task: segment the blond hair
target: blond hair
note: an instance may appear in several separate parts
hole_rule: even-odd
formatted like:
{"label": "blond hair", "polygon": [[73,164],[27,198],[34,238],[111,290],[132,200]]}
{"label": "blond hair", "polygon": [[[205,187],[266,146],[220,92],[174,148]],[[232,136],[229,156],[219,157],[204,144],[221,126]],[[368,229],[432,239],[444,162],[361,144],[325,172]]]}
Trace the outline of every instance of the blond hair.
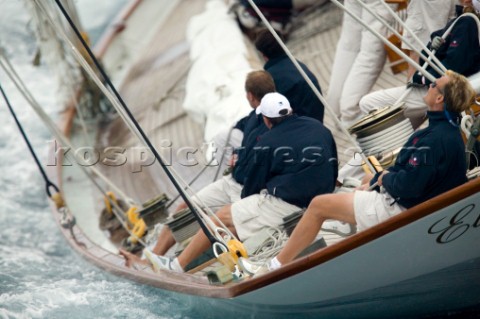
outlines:
{"label": "blond hair", "polygon": [[451,70],[447,70],[445,74],[449,80],[446,84],[443,89],[446,106],[447,110],[453,112],[459,113],[469,108],[475,101],[476,93],[467,78]]}

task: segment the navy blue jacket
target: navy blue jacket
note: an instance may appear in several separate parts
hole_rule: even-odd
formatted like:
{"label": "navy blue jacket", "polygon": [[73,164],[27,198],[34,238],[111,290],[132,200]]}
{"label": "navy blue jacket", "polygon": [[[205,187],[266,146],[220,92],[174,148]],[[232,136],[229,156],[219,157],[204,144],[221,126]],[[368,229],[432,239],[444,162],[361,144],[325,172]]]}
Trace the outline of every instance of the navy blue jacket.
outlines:
{"label": "navy blue jacket", "polygon": [[[292,4],[292,0],[257,0],[253,2],[259,7],[274,8],[292,9],[293,5]],[[242,4],[247,7],[251,7],[249,2],[246,0],[241,0]]]}
{"label": "navy blue jacket", "polygon": [[383,175],[383,186],[388,193],[396,199],[398,203],[406,208],[412,207],[460,185],[466,182],[466,164],[464,144],[459,129],[449,123],[443,112],[432,112],[427,112],[429,120],[429,126],[414,133],[406,143],[399,154],[393,167],[388,169],[389,173]]}
{"label": "navy blue jacket", "polygon": [[254,155],[249,161],[244,186],[242,193],[242,198],[259,193],[263,189],[267,189],[268,193],[289,203],[301,207],[307,207],[314,196],[326,193],[331,193],[334,189],[338,173],[338,167],[336,145],[331,132],[320,122],[311,118],[292,115],[261,136],[255,148]]}
{"label": "navy blue jacket", "polygon": [[[467,77],[474,74],[480,70],[480,49],[478,29],[476,22],[472,17],[467,16],[452,20],[442,29],[431,33],[431,40],[436,36],[442,36],[454,21],[458,20],[445,40],[445,42],[434,55],[442,62],[446,69],[452,70]],[[413,82],[418,83],[422,83],[422,76],[417,71],[413,78]],[[429,66],[425,69],[436,78],[441,76]],[[429,80],[425,78],[425,84],[430,84]],[[430,49],[431,42],[426,46]],[[427,54],[422,50],[425,55]],[[423,61],[419,64],[422,65]]]}
{"label": "navy blue jacket", "polygon": [[[264,69],[271,74],[275,84],[276,90],[287,98],[290,103],[293,112],[300,116],[306,116],[311,117],[323,122],[324,112],[324,106],[312,90],[291,61],[285,53],[277,57],[269,59],[264,66]],[[320,87],[316,78],[313,74],[303,63],[299,62],[300,65],[318,90],[322,93]]]}
{"label": "navy blue jacket", "polygon": [[261,115],[257,115],[253,109],[249,115],[245,117],[238,121],[235,127],[243,131],[244,135],[242,140],[241,147],[236,149],[235,152],[237,155],[237,160],[233,169],[232,176],[237,182],[243,185],[244,183],[248,161],[249,156],[251,156],[252,151],[258,140],[259,136],[268,131],[268,129],[264,123]]}

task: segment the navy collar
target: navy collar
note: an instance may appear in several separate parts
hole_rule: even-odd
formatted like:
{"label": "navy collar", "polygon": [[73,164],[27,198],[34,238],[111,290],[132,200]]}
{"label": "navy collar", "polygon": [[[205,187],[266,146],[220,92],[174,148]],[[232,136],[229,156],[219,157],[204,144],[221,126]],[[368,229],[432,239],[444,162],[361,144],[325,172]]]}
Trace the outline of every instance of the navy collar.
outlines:
{"label": "navy collar", "polygon": [[[449,119],[445,116],[445,112],[443,111],[427,111],[427,115],[429,120],[429,125],[436,125],[442,123],[449,123]],[[452,112],[448,112],[451,117],[451,118],[455,123],[459,123],[460,114],[458,113]]]}

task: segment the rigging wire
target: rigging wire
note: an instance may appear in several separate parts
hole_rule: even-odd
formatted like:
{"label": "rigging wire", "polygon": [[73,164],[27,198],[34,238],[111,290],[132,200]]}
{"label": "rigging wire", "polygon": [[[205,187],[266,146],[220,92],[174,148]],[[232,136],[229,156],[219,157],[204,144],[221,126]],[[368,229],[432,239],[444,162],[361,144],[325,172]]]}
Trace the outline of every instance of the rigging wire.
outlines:
{"label": "rigging wire", "polygon": [[51,199],[52,195],[50,188],[53,188],[59,194],[59,189],[48,177],[37,156],[30,142],[28,137],[25,132],[7,96],[0,82],[0,91],[7,106],[27,146],[46,184],[46,192]]}
{"label": "rigging wire", "polygon": [[316,87],[299,64],[296,59],[282,40],[253,0],[248,0],[248,1],[254,10],[271,33],[287,55],[314,93],[324,106],[327,112],[333,120],[333,121],[339,129],[345,136],[352,146],[354,146],[362,159],[368,166],[372,172],[376,171],[372,164],[368,160],[366,156],[357,142],[349,133],[345,127],[342,124],[323,96]]}
{"label": "rigging wire", "polygon": [[435,82],[435,77],[423,69],[421,66],[393,44],[382,36],[382,35],[367,24],[356,15],[352,11],[348,9],[337,0],[331,0],[332,3],[344,11],[348,14],[355,20],[372,33],[386,45],[405,60],[412,65],[419,71],[427,78],[432,82]]}
{"label": "rigging wire", "polygon": [[[380,1],[385,6],[389,13],[396,21],[401,26],[407,31],[411,34],[416,43],[420,45],[423,50],[427,53],[428,57],[416,50],[414,45],[401,34],[386,21],[375,12],[366,4],[359,0],[359,4],[379,21],[389,30],[394,34],[404,43],[410,46],[415,53],[416,53],[438,73],[442,75],[445,73],[446,69],[443,65],[434,54],[434,51],[430,51],[424,43],[418,37],[393,10],[385,1]],[[430,62],[433,60],[435,62]]]}
{"label": "rigging wire", "polygon": [[[59,27],[51,17],[43,6],[42,2],[35,0],[36,4],[40,7],[49,21],[56,29],[64,41],[70,45],[74,56],[81,65],[113,105],[128,127],[141,142],[146,143],[136,128],[132,123],[123,107],[120,107],[118,101],[99,79],[97,75],[89,63],[87,63],[83,55],[79,53],[77,49],[68,36],[63,31],[63,27]],[[218,226],[211,221],[211,218],[215,219],[220,226],[224,228],[223,232],[229,235],[230,238],[235,238],[235,236],[211,210],[206,206],[202,202],[203,208],[198,205],[195,201],[191,203],[197,210],[197,211],[216,235],[218,239],[219,237],[223,242],[223,238],[217,230]],[[181,180],[187,189],[191,192],[191,187],[186,182],[182,180],[181,176],[173,169],[170,170],[175,175],[177,179]],[[207,211],[208,215],[203,212],[203,209]]]}
{"label": "rigging wire", "polygon": [[54,0],[65,18],[68,22],[97,68],[103,77],[108,86],[126,113],[128,118],[140,135],[143,141],[151,151],[163,169],[165,173],[179,193],[199,223],[200,226],[207,237],[212,244],[219,242],[224,243],[221,236],[217,238],[212,234],[212,230],[206,225],[206,221],[203,220],[202,215],[196,207],[192,204],[192,200],[179,184],[157,151],[140,126],[112,83],[86,42],[82,37],[79,31],[66,11],[62,4],[59,0]]}
{"label": "rigging wire", "polygon": [[[74,84],[75,80],[79,78],[78,69],[78,65],[72,65],[74,61],[70,61],[65,58],[65,50],[58,40],[55,31],[42,17],[41,13],[33,2],[27,1],[26,3],[27,7],[31,12],[37,27],[34,30],[39,44],[39,48],[49,65],[54,67],[60,81],[62,89],[66,88],[65,98],[71,95],[71,99],[79,115],[80,123],[84,136],[85,142],[88,140],[88,130],[84,119],[84,115],[82,109],[78,105]],[[57,22],[62,19],[57,13],[54,18]],[[50,1],[44,4],[52,8],[54,8]]]}
{"label": "rigging wire", "polygon": [[[98,76],[83,56],[72,43],[67,35],[63,31],[63,27],[57,26],[54,20],[49,15],[47,10],[43,7],[43,3],[37,0],[35,2],[42,10],[49,21],[55,28],[58,33],[62,38],[70,47],[74,56],[98,87],[110,101],[134,135],[138,137],[140,141],[146,144],[143,138],[138,131],[129,118],[124,108],[119,106],[119,102],[99,79]],[[196,209],[200,217],[203,218],[206,223],[215,234],[220,241],[227,245],[226,240],[218,231],[220,228],[212,222],[211,218],[215,219],[220,227],[223,227],[223,233],[227,234],[230,238],[236,238],[235,236],[207,206],[203,204],[203,208],[199,206],[196,202],[191,202]],[[170,171],[177,176],[175,177],[181,180],[188,190],[192,191],[189,185],[184,181],[182,179],[174,169]],[[205,209],[209,215],[208,215],[202,210]],[[99,171],[97,174],[101,175]]]}
{"label": "rigging wire", "polygon": [[[4,59],[0,59],[0,65],[17,88],[54,136],[59,140],[62,145],[73,150],[78,149],[72,145],[67,138],[57,127],[31,94],[5,55],[1,54],[0,55]],[[93,174],[102,180],[112,189],[118,194],[124,198],[132,205],[136,205],[133,201],[126,196],[123,192],[98,170],[92,166],[88,168],[82,165],[78,165],[82,171],[97,189],[105,196],[109,199],[110,203],[113,207],[113,212],[122,225],[122,226],[130,235],[135,237],[140,243],[146,247],[144,242],[129,230],[128,226],[125,221],[125,213],[116,202],[110,199],[107,195],[107,191],[94,179]],[[63,154],[67,159],[75,161],[75,158],[71,158],[70,152]],[[91,174],[88,170],[92,172]]]}
{"label": "rigging wire", "polygon": [[[480,23],[477,16],[473,14],[469,13],[464,13],[454,21],[442,36],[442,39],[446,40],[446,38],[451,32],[454,26],[457,22],[459,18],[466,16],[471,16],[479,25],[479,29],[480,27]],[[401,95],[395,103],[394,105],[399,105],[408,95],[412,89],[413,88],[409,88]],[[426,60],[422,67],[420,71],[424,70],[423,74],[430,74],[426,71],[428,61],[429,61],[431,56],[435,56],[436,50],[432,50],[428,60]],[[435,82],[435,78],[432,79],[428,78],[431,82]],[[445,68],[439,60],[439,64],[442,65],[443,69],[445,69]],[[464,116],[466,112],[462,112],[462,116]],[[414,66],[416,67],[416,63]],[[480,30],[479,33],[480,35]],[[442,74],[444,73],[439,73]]]}

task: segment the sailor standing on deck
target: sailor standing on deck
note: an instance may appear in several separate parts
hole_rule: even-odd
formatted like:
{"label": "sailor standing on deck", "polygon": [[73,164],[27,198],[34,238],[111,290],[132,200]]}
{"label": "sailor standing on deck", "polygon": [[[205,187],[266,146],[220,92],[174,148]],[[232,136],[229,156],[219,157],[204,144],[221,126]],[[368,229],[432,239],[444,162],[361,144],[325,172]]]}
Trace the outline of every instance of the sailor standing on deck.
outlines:
{"label": "sailor standing on deck", "polygon": [[[401,48],[409,51],[410,56],[415,62],[419,63],[419,56],[417,52],[421,52],[422,48],[416,41],[414,37],[407,29],[411,31],[422,43],[429,43],[431,33],[444,27],[447,22],[456,16],[455,6],[458,2],[458,0],[431,0],[427,1],[409,1],[407,9],[407,17],[405,21],[406,27],[403,32],[403,36],[406,41],[402,43]],[[413,66],[410,65],[407,77],[410,80],[416,70]]]}
{"label": "sailor standing on deck", "polygon": [[[326,219],[334,219],[357,224],[359,231],[375,225],[409,208],[428,200],[466,182],[466,172],[465,149],[458,125],[458,118],[461,112],[470,107],[475,98],[475,92],[466,78],[452,71],[447,71],[445,75],[431,83],[424,100],[428,107],[429,126],[412,134],[398,156],[394,166],[369,178],[368,183],[353,193],[342,193],[321,195],[314,198],[283,249],[275,258],[263,265],[240,258],[240,266],[247,272],[253,274],[277,268],[292,260],[314,240]],[[383,189],[367,191],[376,184]]]}
{"label": "sailor standing on deck", "polygon": [[[249,162],[242,192],[242,199],[224,207],[217,212],[217,216],[231,232],[241,240],[244,240],[266,227],[278,226],[283,223],[283,218],[299,210],[307,205],[315,195],[329,193],[334,190],[338,167],[337,160],[336,146],[331,132],[318,121],[307,117],[299,117],[291,113],[292,109],[287,99],[279,93],[269,93],[264,96],[256,112],[262,114],[265,124],[269,129],[268,133],[263,134],[256,145],[253,160]],[[189,263],[210,247],[211,243],[201,229],[181,254],[175,259],[156,255],[147,250],[143,251],[154,267],[153,268],[182,272]]]}
{"label": "sailor standing on deck", "polygon": [[[363,116],[358,105],[361,98],[371,90],[382,70],[386,59],[386,53],[383,42],[367,29],[363,27],[353,18],[348,14],[344,12],[341,35],[336,48],[329,86],[326,98],[328,103],[336,114],[346,127],[350,126]],[[388,28],[360,5],[358,0],[344,0],[345,8],[352,12],[381,35],[386,36]],[[384,6],[381,0],[363,0],[366,6],[389,23],[393,22],[393,17]]]}

